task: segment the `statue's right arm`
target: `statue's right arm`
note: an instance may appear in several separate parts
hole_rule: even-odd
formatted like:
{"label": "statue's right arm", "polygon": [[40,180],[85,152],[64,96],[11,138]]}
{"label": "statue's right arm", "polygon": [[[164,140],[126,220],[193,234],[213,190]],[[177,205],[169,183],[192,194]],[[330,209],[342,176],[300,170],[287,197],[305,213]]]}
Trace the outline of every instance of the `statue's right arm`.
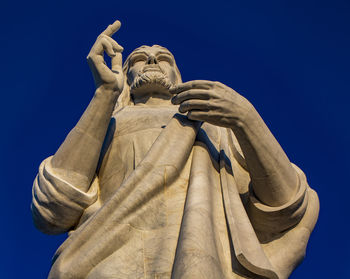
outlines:
{"label": "statue's right arm", "polygon": [[[89,105],[76,125],[70,132],[55,154],[43,162],[33,186],[33,195],[32,212],[35,225],[44,232],[55,233],[66,231],[78,221],[83,211],[94,199],[91,184],[94,178],[102,146],[116,102],[123,89],[124,79],[122,68],[122,49],[111,37],[120,27],[120,22],[116,21],[111,25],[98,37],[87,58],[90,67],[96,84],[96,91]],[[107,68],[103,55],[105,51],[112,59],[112,69]],[[65,218],[69,220],[60,220]]]}

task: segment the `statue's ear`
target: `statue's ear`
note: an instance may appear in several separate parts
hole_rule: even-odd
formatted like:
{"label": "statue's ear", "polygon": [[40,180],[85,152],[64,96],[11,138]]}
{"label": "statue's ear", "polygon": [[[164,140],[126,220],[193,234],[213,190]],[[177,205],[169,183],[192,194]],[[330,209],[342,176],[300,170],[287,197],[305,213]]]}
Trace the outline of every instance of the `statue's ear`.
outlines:
{"label": "statue's ear", "polygon": [[130,94],[130,86],[127,81],[127,77],[124,71],[124,85],[123,90],[119,97],[118,98],[114,111],[114,113],[122,109],[123,107],[128,106],[133,104]]}

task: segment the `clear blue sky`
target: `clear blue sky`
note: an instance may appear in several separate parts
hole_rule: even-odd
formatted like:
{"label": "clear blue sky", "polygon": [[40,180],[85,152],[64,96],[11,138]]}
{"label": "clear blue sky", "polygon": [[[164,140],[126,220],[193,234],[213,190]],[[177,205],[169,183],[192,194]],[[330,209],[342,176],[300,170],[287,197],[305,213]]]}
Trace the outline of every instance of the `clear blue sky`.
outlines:
{"label": "clear blue sky", "polygon": [[0,14],[1,43],[0,47],[1,111],[1,163],[2,199],[0,204],[2,252],[0,256],[0,278],[47,278],[51,257],[65,236],[46,236],[33,227],[30,213],[31,189],[40,161],[54,153],[79,118],[94,93],[93,81],[85,58],[97,35],[110,23],[117,19],[121,20],[122,28],[114,37],[125,49],[125,56],[141,44],[159,44],[169,48],[175,56],[184,81],[196,79],[218,80],[240,92],[254,104],[292,161],[305,171],[310,185],[319,193],[321,205],[320,217],[308,246],[306,258],[290,278],[350,278],[349,267],[348,207],[349,203],[349,123],[350,2],[337,0],[252,1],[246,0],[214,1],[16,1],[2,0]]}

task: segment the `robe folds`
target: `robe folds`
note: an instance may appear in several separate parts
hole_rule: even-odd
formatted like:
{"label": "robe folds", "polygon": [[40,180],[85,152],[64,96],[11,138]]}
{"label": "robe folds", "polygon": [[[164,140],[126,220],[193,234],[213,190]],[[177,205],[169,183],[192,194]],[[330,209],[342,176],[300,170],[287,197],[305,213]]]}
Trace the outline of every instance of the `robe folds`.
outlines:
{"label": "robe folds", "polygon": [[44,232],[55,234],[69,231],[69,236],[56,252],[48,279],[72,279],[85,278],[89,279],[120,278],[245,278],[286,278],[303,258],[308,240],[317,218],[319,205],[316,193],[309,187],[302,171],[294,165],[298,178],[299,185],[297,193],[284,206],[272,207],[261,203],[253,192],[248,170],[238,142],[231,130],[195,121],[188,120],[186,116],[178,114],[175,106],[158,107],[128,106],[113,115],[101,153],[100,161],[88,192],[83,192],[60,177],[51,166],[51,157],[43,161],[33,185],[32,213],[35,225]]}

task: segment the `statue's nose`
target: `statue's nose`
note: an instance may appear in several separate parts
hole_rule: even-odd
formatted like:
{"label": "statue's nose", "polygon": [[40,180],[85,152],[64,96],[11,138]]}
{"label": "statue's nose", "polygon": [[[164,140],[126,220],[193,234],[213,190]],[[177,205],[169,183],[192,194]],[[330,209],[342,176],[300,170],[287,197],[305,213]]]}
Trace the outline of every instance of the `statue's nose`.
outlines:
{"label": "statue's nose", "polygon": [[147,64],[158,64],[158,62],[155,56],[153,55],[151,55],[148,57]]}

